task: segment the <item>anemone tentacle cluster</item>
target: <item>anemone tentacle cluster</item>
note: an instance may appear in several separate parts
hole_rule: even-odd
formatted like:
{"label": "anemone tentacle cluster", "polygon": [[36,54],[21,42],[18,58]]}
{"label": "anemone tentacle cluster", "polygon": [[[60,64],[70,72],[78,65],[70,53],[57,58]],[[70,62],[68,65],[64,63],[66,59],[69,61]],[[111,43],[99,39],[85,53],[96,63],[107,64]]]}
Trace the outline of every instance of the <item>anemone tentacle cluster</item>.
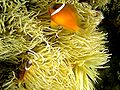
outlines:
{"label": "anemone tentacle cluster", "polygon": [[[75,0],[71,0],[70,3],[74,5],[78,12],[81,19],[80,24],[81,28],[85,31],[81,32],[81,31],[76,33],[70,32],[61,28],[58,30],[50,27],[50,15],[48,15],[47,10],[49,5],[52,0],[1,0],[0,3],[0,63],[1,75],[0,80],[1,88],[5,90],[93,90],[94,88],[93,83],[96,83],[99,76],[97,69],[102,68],[106,68],[102,66],[108,62],[109,55],[108,50],[105,46],[105,44],[107,41],[106,36],[107,34],[99,30],[96,26],[102,21],[103,17],[102,13],[91,9],[93,8],[86,3],[80,3]],[[32,63],[28,70],[24,69],[27,61],[31,61]],[[59,3],[67,2],[64,0],[58,0]],[[6,80],[6,73],[2,73],[8,71]],[[7,67],[1,67],[5,65]]]}

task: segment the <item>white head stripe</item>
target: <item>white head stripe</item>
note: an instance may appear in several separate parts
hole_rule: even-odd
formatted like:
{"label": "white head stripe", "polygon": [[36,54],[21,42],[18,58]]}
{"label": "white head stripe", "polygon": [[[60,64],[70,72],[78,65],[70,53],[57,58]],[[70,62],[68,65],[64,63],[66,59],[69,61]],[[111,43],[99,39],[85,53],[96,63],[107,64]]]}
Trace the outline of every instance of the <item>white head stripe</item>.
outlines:
{"label": "white head stripe", "polygon": [[52,16],[54,15],[63,9],[65,5],[64,3],[62,6],[61,6],[50,15]]}
{"label": "white head stripe", "polygon": [[30,69],[32,64],[32,60],[31,60],[29,61],[28,62],[29,66],[28,68],[25,64],[25,70],[29,70]]}

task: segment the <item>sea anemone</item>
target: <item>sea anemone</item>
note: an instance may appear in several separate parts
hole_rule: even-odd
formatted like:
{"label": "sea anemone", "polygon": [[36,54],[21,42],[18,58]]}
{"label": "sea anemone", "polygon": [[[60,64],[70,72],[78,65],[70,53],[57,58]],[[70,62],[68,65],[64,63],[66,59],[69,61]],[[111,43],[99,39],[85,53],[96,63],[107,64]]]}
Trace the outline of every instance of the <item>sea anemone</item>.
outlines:
{"label": "sea anemone", "polygon": [[[85,31],[75,33],[65,30],[62,28],[55,29],[50,27],[50,16],[47,12],[48,7],[52,0],[29,0],[1,0],[0,3],[0,62],[2,66],[0,66],[1,70],[1,75],[0,80],[3,82],[0,82],[2,89],[9,90],[93,90],[94,88],[93,83],[97,83],[96,79],[100,77],[97,69],[101,68],[105,68],[103,65],[108,62],[109,55],[108,50],[105,46],[106,41],[107,43],[106,36],[107,34],[99,30],[96,26],[102,21],[103,17],[102,13],[98,11],[92,10],[92,7],[86,3],[78,3],[77,0],[74,0],[70,2],[77,10],[81,19],[80,24],[81,28]],[[65,0],[60,0],[57,2],[61,3],[65,2]],[[6,65],[6,66],[3,70],[3,66]],[[27,69],[24,68],[28,65]],[[4,69],[10,67],[10,69]],[[8,79],[6,79],[6,74]]]}

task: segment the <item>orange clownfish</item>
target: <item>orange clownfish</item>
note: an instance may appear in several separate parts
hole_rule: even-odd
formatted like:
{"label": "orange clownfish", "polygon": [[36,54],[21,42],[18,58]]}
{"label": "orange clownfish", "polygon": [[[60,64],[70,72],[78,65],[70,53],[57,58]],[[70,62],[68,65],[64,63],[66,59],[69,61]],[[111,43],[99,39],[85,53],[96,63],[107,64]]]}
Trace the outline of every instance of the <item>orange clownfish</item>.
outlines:
{"label": "orange clownfish", "polygon": [[23,80],[26,73],[31,67],[32,65],[32,61],[31,60],[26,62],[25,61],[25,65],[23,69],[21,70],[20,71],[18,77],[19,81],[22,81]]}
{"label": "orange clownfish", "polygon": [[79,31],[80,27],[78,25],[79,15],[77,11],[73,6],[69,4],[63,4],[65,3],[61,4],[54,4],[49,7],[49,12],[51,16],[51,27],[58,26],[58,25],[63,27],[65,29],[75,32]]}

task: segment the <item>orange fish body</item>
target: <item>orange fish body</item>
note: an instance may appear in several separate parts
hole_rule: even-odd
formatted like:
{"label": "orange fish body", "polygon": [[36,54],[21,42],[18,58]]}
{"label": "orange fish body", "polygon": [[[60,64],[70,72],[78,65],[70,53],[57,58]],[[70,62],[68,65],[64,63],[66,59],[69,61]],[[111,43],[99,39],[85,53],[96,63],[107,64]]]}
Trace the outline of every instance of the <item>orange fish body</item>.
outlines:
{"label": "orange fish body", "polygon": [[23,69],[21,70],[20,71],[18,77],[19,81],[22,81],[23,80],[26,73],[31,67],[32,63],[31,59],[30,61],[25,62],[25,65]]}
{"label": "orange fish body", "polygon": [[64,28],[74,32],[78,31],[80,29],[78,25],[79,15],[77,12],[77,11],[72,5],[68,4],[55,4],[55,5],[50,7],[49,12],[51,15],[51,26],[54,26],[55,24],[58,25],[65,27]]}

